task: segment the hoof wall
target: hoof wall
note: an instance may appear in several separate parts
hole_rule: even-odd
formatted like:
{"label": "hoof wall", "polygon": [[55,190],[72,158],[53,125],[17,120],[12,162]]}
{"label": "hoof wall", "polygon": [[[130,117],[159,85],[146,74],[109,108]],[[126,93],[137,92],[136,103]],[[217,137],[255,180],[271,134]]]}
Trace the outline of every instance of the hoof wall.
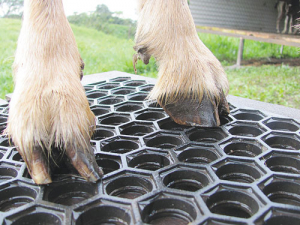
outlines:
{"label": "hoof wall", "polygon": [[174,103],[170,104],[162,104],[160,101],[159,103],[169,116],[177,123],[183,125],[190,126],[211,127],[215,127],[220,125],[220,116],[225,116],[229,114],[229,107],[226,99],[223,95],[218,106],[216,102],[211,102],[207,96],[203,96],[203,98],[201,102],[197,99],[190,98],[180,99]]}

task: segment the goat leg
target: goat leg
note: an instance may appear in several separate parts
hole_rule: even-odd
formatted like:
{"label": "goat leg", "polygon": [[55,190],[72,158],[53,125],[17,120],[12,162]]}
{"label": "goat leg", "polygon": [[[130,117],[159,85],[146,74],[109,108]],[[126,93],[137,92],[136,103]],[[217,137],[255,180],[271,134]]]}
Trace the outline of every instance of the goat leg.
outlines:
{"label": "goat leg", "polygon": [[228,83],[226,75],[220,63],[216,58],[201,41],[198,36],[193,19],[186,0],[140,0],[141,4],[137,30],[135,38],[135,49],[140,59],[147,62],[151,55],[156,59],[158,66],[158,81],[149,95],[149,99],[155,99],[159,103],[175,122],[184,125],[211,127],[220,126],[220,116],[229,114],[229,109],[227,101],[225,97],[228,91]]}
{"label": "goat leg", "polygon": [[38,184],[45,184],[51,182],[49,165],[49,160],[55,160],[53,149],[60,149],[59,155],[66,154],[71,162],[77,170],[86,180],[94,182],[103,175],[102,169],[98,168],[90,143],[90,139],[95,127],[95,117],[91,110],[82,85],[80,81],[84,64],[80,56],[72,30],[65,15],[62,0],[24,0],[24,18],[19,38],[14,64],[14,73],[15,89],[10,104],[7,132],[26,163],[33,180]]}

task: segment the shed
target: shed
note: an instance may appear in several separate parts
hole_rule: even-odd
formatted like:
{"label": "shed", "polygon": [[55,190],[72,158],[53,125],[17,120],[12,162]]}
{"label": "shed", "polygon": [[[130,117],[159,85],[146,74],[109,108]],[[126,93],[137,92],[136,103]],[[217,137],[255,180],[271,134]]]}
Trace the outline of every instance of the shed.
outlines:
{"label": "shed", "polygon": [[[275,7],[277,0],[190,0],[190,8],[198,31],[204,33],[210,33],[229,36],[237,37],[241,38],[239,53],[237,64],[240,65],[240,60],[241,62],[244,43],[244,39],[249,39],[253,40],[273,43],[282,45],[286,45],[300,47],[300,35],[277,34],[276,31],[277,9]],[[283,21],[281,21],[281,31],[283,27]]]}

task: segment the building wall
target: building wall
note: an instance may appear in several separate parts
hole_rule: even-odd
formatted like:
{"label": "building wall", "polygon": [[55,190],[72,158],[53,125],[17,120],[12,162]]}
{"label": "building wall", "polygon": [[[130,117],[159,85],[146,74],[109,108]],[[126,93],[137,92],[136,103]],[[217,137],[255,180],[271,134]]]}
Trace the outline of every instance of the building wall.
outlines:
{"label": "building wall", "polygon": [[[195,21],[196,25],[214,27],[233,29],[253,31],[273,33],[276,33],[277,9],[275,9],[275,4],[277,0],[190,0],[190,6],[193,17]],[[283,27],[283,22],[280,26]]]}

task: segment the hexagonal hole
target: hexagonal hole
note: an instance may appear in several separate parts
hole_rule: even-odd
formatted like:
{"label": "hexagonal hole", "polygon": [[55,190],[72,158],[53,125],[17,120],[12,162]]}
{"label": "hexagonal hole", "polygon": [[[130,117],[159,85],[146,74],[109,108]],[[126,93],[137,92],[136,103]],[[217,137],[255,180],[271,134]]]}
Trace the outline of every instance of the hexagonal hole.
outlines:
{"label": "hexagonal hole", "polygon": [[110,90],[120,86],[120,84],[116,83],[105,83],[103,84],[97,85],[97,86],[96,88],[100,90]]}
{"label": "hexagonal hole", "polygon": [[271,208],[271,210],[270,210],[263,215],[262,218],[258,219],[255,223],[256,224],[273,225],[277,225],[300,224],[300,215],[299,217],[300,212],[298,211],[285,209],[277,208]]}
{"label": "hexagonal hole", "polygon": [[5,147],[11,147],[11,146],[13,143],[5,136],[0,136],[0,146]]}
{"label": "hexagonal hole", "polygon": [[42,224],[57,225],[62,225],[63,223],[61,219],[57,216],[51,213],[37,212],[35,213],[29,214],[22,217],[18,219],[11,224],[16,225],[23,225],[27,224],[34,225],[40,225],[41,223],[41,221],[46,221],[48,222]]}
{"label": "hexagonal hole", "polygon": [[99,117],[98,119],[99,123],[105,125],[109,125],[113,126],[120,125],[127,122],[131,121],[131,119],[130,115],[122,114],[112,113],[114,114],[110,114],[103,117]]}
{"label": "hexagonal hole", "polygon": [[85,93],[86,92],[93,90],[94,86],[91,86],[88,85],[84,86]]}
{"label": "hexagonal hole", "polygon": [[162,109],[162,107],[156,102],[158,101],[148,100],[150,101],[146,101],[146,105],[150,108]]}
{"label": "hexagonal hole", "polygon": [[0,165],[0,183],[2,183],[9,180],[14,178],[18,176],[18,170],[15,169],[15,168],[3,165]]}
{"label": "hexagonal hole", "polygon": [[295,132],[300,129],[300,124],[293,120],[294,119],[275,118],[272,118],[265,121],[264,120],[264,124],[268,127],[273,130],[276,130],[290,132]]}
{"label": "hexagonal hole", "polygon": [[98,90],[94,90],[86,92],[86,95],[88,99],[95,99],[103,97],[107,95],[107,92]]}
{"label": "hexagonal hole", "polygon": [[127,86],[133,87],[137,87],[143,85],[145,85],[147,82],[143,80],[132,80],[124,82],[124,86],[129,87]]}
{"label": "hexagonal hole", "polygon": [[277,133],[273,132],[262,138],[264,142],[270,146],[270,147],[275,148],[289,150],[300,150],[300,140],[298,136],[293,134],[281,133]]}
{"label": "hexagonal hole", "polygon": [[153,189],[153,185],[150,179],[150,177],[141,175],[138,175],[125,173],[120,175],[119,175],[113,179],[109,179],[104,182],[105,184],[105,191],[108,195],[123,198],[130,199],[134,199],[144,195],[152,191]]}
{"label": "hexagonal hole", "polygon": [[267,148],[255,140],[247,139],[232,138],[225,142],[221,144],[220,145],[224,152],[228,155],[238,156],[249,157],[255,157],[263,152],[267,150]]}
{"label": "hexagonal hole", "polygon": [[149,92],[153,89],[154,85],[155,84],[146,84],[148,85],[140,86],[139,89],[140,91]]}
{"label": "hexagonal hole", "polygon": [[113,153],[122,154],[138,149],[140,146],[139,141],[136,139],[129,139],[125,137],[116,137],[111,139],[103,141],[101,144],[101,151],[105,152],[109,152]]}
{"label": "hexagonal hole", "polygon": [[252,190],[239,187],[233,188],[229,186],[225,185],[221,185],[207,193],[203,196],[205,200],[207,206],[212,213],[233,217],[242,218],[246,219],[250,218],[259,211],[260,207],[260,203],[256,196],[254,195]]}
{"label": "hexagonal hole", "polygon": [[155,224],[160,225],[167,224],[186,225],[191,223],[197,219],[197,213],[195,205],[189,200],[185,198],[172,195],[162,195],[158,199],[156,196],[149,201],[144,202],[146,203],[141,202],[144,206],[141,213],[142,221],[146,224]]}
{"label": "hexagonal hole", "polygon": [[171,134],[167,133],[160,132],[153,135],[149,136],[144,139],[147,146],[150,147],[166,149],[171,149],[176,147],[184,143],[183,139],[178,135]]}
{"label": "hexagonal hole", "polygon": [[265,116],[263,113],[257,110],[250,110],[240,109],[231,114],[232,116],[238,120],[245,120],[254,121],[258,121],[262,120]]}
{"label": "hexagonal hole", "polygon": [[166,115],[164,111],[158,110],[154,110],[146,109],[144,110],[139,112],[135,114],[136,120],[151,121],[155,121],[166,117]]}
{"label": "hexagonal hole", "polygon": [[97,103],[97,104],[106,105],[114,105],[119,103],[124,102],[124,97],[122,96],[109,96],[98,100]]}
{"label": "hexagonal hole", "polygon": [[151,150],[144,150],[139,152],[128,156],[128,166],[134,168],[155,171],[171,164],[171,161],[170,156],[168,153]]}
{"label": "hexagonal hole", "polygon": [[179,154],[177,156],[178,160],[185,163],[202,164],[208,164],[218,159],[220,156],[215,148],[205,146],[195,145],[189,145],[183,147],[176,150]]}
{"label": "hexagonal hole", "polygon": [[112,94],[117,95],[126,95],[131,94],[136,92],[136,89],[135,88],[125,87],[121,87],[117,89],[111,91]]}
{"label": "hexagonal hole", "polygon": [[182,131],[191,127],[188,126],[180,125],[175,122],[170,118],[168,118],[158,121],[158,126],[159,124],[160,129],[174,131]]}
{"label": "hexagonal hole", "polygon": [[300,174],[300,158],[298,154],[294,154],[290,153],[291,154],[280,152],[271,152],[271,153],[261,158],[269,169],[275,172],[279,172],[293,174]]}
{"label": "hexagonal hole", "polygon": [[102,81],[97,82],[89,84],[88,85],[88,86],[92,86],[101,85],[105,84],[107,82],[104,80]]}
{"label": "hexagonal hole", "polygon": [[162,179],[165,186],[169,188],[174,189],[186,191],[195,192],[205,187],[209,184],[211,183],[211,179],[209,175],[208,176],[208,171],[204,169],[183,167],[178,167],[174,169],[172,169],[161,174]]}
{"label": "hexagonal hole", "polygon": [[222,180],[226,180],[241,183],[252,183],[256,181],[261,178],[264,174],[262,171],[254,161],[249,161],[238,159],[240,160],[227,158],[227,159],[217,163],[218,164],[213,165],[213,167],[217,176]]}
{"label": "hexagonal hole", "polygon": [[44,197],[42,198],[46,201],[52,202],[58,204],[69,206],[79,203],[94,196],[98,193],[97,186],[96,184],[86,182],[78,180],[66,180],[53,183],[48,186],[45,186]]}
{"label": "hexagonal hole", "polygon": [[1,135],[6,128],[7,124],[3,123],[5,124],[0,125],[0,133]]}
{"label": "hexagonal hole", "polygon": [[9,154],[9,159],[10,159],[17,162],[24,162],[23,158],[21,156],[17,150],[15,149],[14,148],[11,152],[10,156]]}
{"label": "hexagonal hole", "polygon": [[101,205],[89,209],[87,210],[79,216],[76,220],[75,224],[78,225],[94,225],[103,224],[103,225],[107,224],[122,225],[126,225],[131,224],[131,217],[127,210],[121,208],[116,206],[110,205]]}
{"label": "hexagonal hole", "polygon": [[91,139],[91,140],[95,140],[96,141],[105,139],[111,137],[115,136],[116,133],[114,129],[109,128],[105,127],[97,126]]}
{"label": "hexagonal hole", "polygon": [[191,141],[207,143],[213,143],[218,142],[222,140],[227,137],[227,134],[220,128],[197,128],[187,133],[188,136]]}
{"label": "hexagonal hole", "polygon": [[143,136],[150,133],[154,132],[155,129],[153,124],[151,123],[144,123],[136,122],[132,122],[127,124],[119,127],[121,135],[139,136]]}
{"label": "hexagonal hole", "polygon": [[125,103],[115,106],[115,110],[118,112],[132,112],[140,110],[144,108],[142,104],[134,102],[125,102]]}
{"label": "hexagonal hole", "polygon": [[101,106],[94,105],[90,107],[92,112],[93,112],[95,116],[101,116],[110,112],[111,111],[110,108],[111,107]]}
{"label": "hexagonal hole", "polygon": [[28,224],[33,225],[39,225],[43,224],[48,225],[60,225],[65,224],[64,221],[64,216],[61,211],[54,211],[56,210],[41,207],[37,206],[39,207],[33,207],[16,214],[14,214],[10,216],[5,219],[5,224],[22,225]]}
{"label": "hexagonal hole", "polygon": [[122,162],[121,164],[121,160],[119,156],[115,156],[100,154],[96,154],[95,159],[96,157],[96,161],[99,167],[101,167],[105,175],[106,174],[107,174],[115,171],[121,168]]}
{"label": "hexagonal hole", "polygon": [[1,116],[0,117],[0,124],[8,122],[7,121],[7,117]]}
{"label": "hexagonal hole", "polygon": [[223,125],[225,125],[231,122],[232,121],[234,120],[228,115],[228,116],[221,115],[220,118],[220,123],[221,127]]}
{"label": "hexagonal hole", "polygon": [[146,93],[138,92],[140,93],[135,93],[128,96],[128,99],[132,101],[135,101],[142,102],[147,98],[148,94]]}
{"label": "hexagonal hole", "polygon": [[299,207],[300,205],[300,182],[299,177],[287,177],[276,175],[274,175],[274,176],[270,178],[263,182],[260,186],[264,194],[273,202],[279,203],[287,205],[291,205]]}
{"label": "hexagonal hole", "polygon": [[225,127],[228,129],[228,130],[232,135],[250,137],[256,137],[264,133],[266,130],[262,128],[258,125],[253,123],[246,123],[236,122]]}
{"label": "hexagonal hole", "polygon": [[32,187],[20,185],[18,186],[14,184],[13,184],[8,185],[3,187],[5,188],[1,188],[0,193],[0,211],[3,212],[7,212],[15,209],[32,202],[36,200],[37,194],[37,189]]}
{"label": "hexagonal hole", "polygon": [[122,82],[127,81],[132,79],[129,77],[115,77],[117,78],[113,78],[108,81],[113,82]]}

